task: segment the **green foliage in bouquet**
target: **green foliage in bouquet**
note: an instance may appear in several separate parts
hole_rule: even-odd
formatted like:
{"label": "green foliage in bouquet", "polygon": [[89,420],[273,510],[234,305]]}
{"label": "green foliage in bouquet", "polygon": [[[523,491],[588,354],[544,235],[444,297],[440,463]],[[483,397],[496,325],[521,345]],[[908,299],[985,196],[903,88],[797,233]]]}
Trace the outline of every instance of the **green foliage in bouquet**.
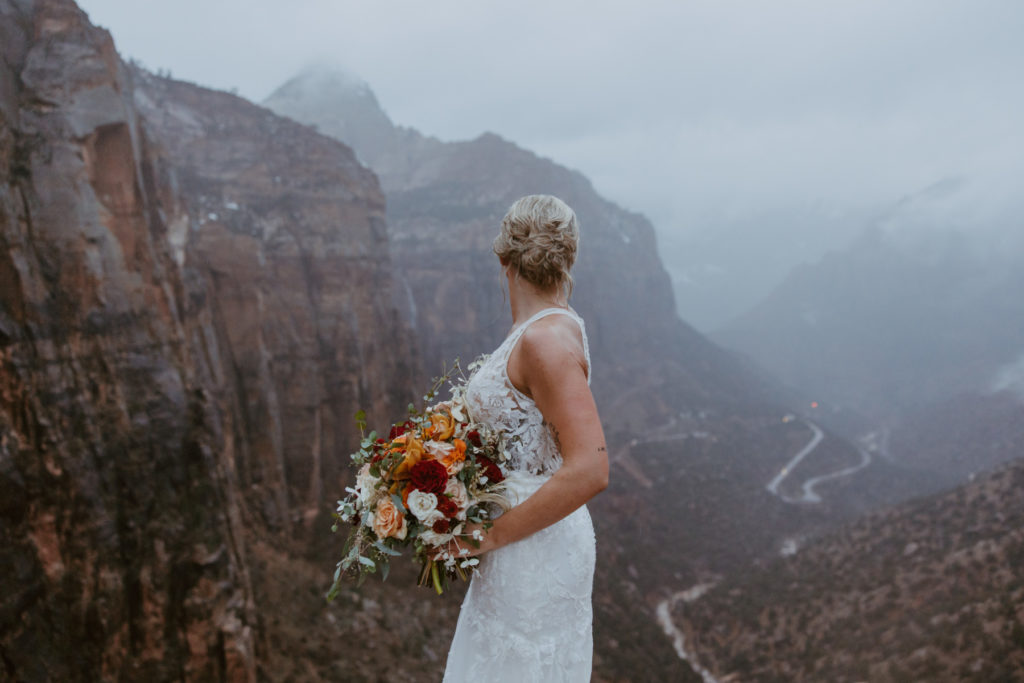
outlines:
{"label": "green foliage in bouquet", "polygon": [[[386,438],[373,431],[366,433],[366,412],[360,411],[355,415],[361,438],[359,450],[351,455],[352,465],[357,471],[355,486],[346,489],[348,496],[338,502],[332,531],[338,531],[342,523],[352,525],[327,598],[334,600],[345,577],[353,577],[361,584],[367,574],[378,572],[386,580],[392,559],[411,547],[414,560],[422,565],[420,585],[432,584],[439,595],[450,577],[465,579],[478,563],[477,558],[464,556],[461,551],[468,544],[476,548],[491,525],[491,513],[498,507],[507,509],[509,504],[502,492],[507,458],[506,435],[472,419],[466,400],[467,379],[457,360],[433,384],[423,398],[425,407],[420,409],[410,403],[406,419],[391,426]],[[443,385],[450,384],[451,399],[431,405]],[[472,374],[485,359],[481,358],[468,366]]]}

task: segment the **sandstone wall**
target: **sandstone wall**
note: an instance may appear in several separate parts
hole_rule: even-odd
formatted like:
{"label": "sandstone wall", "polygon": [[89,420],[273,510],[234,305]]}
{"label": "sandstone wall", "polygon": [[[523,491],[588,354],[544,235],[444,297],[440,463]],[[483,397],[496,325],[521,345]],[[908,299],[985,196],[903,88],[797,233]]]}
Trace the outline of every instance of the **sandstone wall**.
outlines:
{"label": "sandstone wall", "polygon": [[206,382],[214,359],[190,344],[195,331],[184,281],[172,257],[154,183],[154,163],[131,100],[122,66],[108,34],[91,26],[74,4],[60,0],[1,2],[3,61],[0,65],[0,507],[0,670],[14,680],[254,680],[253,602],[245,560],[228,426]]}
{"label": "sandstone wall", "polygon": [[0,678],[16,680],[255,680],[269,648],[252,572],[251,539],[280,538],[280,554],[330,510],[329,499],[342,489],[347,455],[355,446],[354,412],[361,406],[381,420],[400,414],[422,380],[403,298],[394,297],[382,195],[376,180],[345,146],[230,95],[154,78],[121,63],[109,36],[68,0],[0,1],[0,337]]}

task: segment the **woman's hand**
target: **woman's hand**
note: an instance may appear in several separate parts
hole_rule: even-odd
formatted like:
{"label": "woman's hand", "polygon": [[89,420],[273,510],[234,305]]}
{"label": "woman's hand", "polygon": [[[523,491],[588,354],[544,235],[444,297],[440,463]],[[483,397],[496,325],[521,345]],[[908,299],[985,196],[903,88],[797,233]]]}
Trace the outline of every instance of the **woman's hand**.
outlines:
{"label": "woman's hand", "polygon": [[492,533],[494,526],[489,530],[485,529],[483,524],[471,523],[466,523],[463,527],[462,533],[451,540],[447,546],[438,549],[431,553],[431,559],[437,560],[445,552],[457,559],[473,557],[495,549],[500,546]]}

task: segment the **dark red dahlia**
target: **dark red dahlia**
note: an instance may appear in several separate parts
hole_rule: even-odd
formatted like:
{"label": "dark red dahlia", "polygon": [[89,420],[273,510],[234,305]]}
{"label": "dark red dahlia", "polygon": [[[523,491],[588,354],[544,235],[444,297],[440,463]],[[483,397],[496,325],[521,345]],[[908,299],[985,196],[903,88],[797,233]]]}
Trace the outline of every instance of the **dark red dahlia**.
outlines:
{"label": "dark red dahlia", "polygon": [[438,519],[432,526],[432,530],[437,533],[441,534],[446,533],[450,530],[450,523],[448,519]]}
{"label": "dark red dahlia", "polygon": [[389,433],[389,439],[394,440],[414,427],[414,424],[410,421],[406,421],[405,423],[393,425]]}
{"label": "dark red dahlia", "polygon": [[477,455],[476,458],[477,462],[490,482],[500,482],[504,480],[504,476],[498,466],[492,460],[485,456],[481,455]]}
{"label": "dark red dahlia", "polygon": [[440,496],[447,486],[448,476],[445,466],[436,460],[426,458],[413,466],[410,471],[412,488]]}
{"label": "dark red dahlia", "polygon": [[451,499],[446,496],[440,496],[437,505],[437,509],[444,514],[446,518],[451,518],[457,515],[459,510],[458,505]]}

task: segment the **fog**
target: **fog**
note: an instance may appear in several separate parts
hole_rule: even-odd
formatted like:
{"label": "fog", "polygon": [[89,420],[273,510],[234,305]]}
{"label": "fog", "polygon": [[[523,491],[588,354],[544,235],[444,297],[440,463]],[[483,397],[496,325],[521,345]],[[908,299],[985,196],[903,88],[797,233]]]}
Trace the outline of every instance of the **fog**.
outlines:
{"label": "fog", "polygon": [[[306,0],[289,3],[184,0],[174,3],[86,0],[82,5],[94,21],[110,29],[121,53],[181,78],[237,92],[258,102],[302,67],[316,61],[342,65],[366,79],[393,120],[447,140],[472,138],[488,130],[586,174],[604,196],[652,219],[681,292],[681,307],[698,326],[711,328],[750,305],[795,265],[843,244],[904,199],[953,178],[961,185],[953,206],[959,229],[1007,225],[1019,213],[1024,167],[1024,84],[1024,5],[1014,2],[637,2],[523,2],[505,5],[464,1],[366,3]],[[731,281],[727,288],[705,278],[709,272]]]}

